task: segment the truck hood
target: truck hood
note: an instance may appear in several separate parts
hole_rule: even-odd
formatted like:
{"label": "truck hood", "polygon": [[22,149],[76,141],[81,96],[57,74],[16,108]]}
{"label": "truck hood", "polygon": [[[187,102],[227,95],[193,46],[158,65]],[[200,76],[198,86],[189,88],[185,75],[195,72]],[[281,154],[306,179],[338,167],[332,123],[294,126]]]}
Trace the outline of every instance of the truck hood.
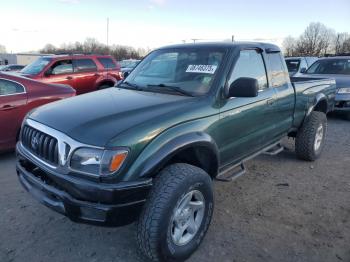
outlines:
{"label": "truck hood", "polygon": [[29,116],[29,118],[62,132],[74,139],[80,142],[92,145],[101,146],[105,146],[111,139],[128,130],[134,128],[146,122],[154,121],[161,116],[169,117],[173,114],[179,114],[180,111],[185,111],[187,106],[193,103],[196,99],[195,97],[190,97],[149,92],[130,90],[114,88],[104,90],[90,93],[48,104],[33,111]]}

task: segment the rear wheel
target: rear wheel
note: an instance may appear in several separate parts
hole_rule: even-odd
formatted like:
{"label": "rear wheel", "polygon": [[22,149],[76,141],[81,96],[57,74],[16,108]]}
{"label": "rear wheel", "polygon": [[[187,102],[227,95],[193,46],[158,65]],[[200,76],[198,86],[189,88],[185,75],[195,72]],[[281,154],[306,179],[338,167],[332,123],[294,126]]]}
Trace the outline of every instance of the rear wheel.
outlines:
{"label": "rear wheel", "polygon": [[295,147],[296,153],[298,158],[309,161],[313,161],[317,159],[320,155],[324,146],[325,139],[327,130],[327,119],[325,114],[321,112],[314,111],[310,115],[305,121],[300,129],[297,134],[296,138]]}
{"label": "rear wheel", "polygon": [[154,186],[137,224],[137,241],[140,248],[145,256],[154,261],[181,261],[186,259],[197,249],[204,237],[209,226],[211,220],[213,208],[213,199],[212,182],[210,177],[206,172],[199,168],[188,164],[174,164],[165,168],[155,179]]}

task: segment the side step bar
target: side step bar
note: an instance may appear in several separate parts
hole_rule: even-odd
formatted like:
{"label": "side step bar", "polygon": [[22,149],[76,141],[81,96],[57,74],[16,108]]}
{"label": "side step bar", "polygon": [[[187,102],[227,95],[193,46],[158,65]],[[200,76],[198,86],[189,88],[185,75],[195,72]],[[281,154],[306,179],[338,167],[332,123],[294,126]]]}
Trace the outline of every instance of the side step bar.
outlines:
{"label": "side step bar", "polygon": [[[239,163],[232,166],[222,171],[216,176],[215,180],[223,182],[230,182],[241,176],[245,174],[247,170],[246,169],[243,163],[251,159],[260,154],[264,154],[273,156],[276,155],[284,150],[284,148],[281,144],[281,142],[276,142],[278,143],[273,144],[254,154],[246,158]],[[235,170],[235,172],[229,172],[233,170]]]}
{"label": "side step bar", "polygon": [[[239,177],[245,174],[246,173],[246,169],[243,162],[238,165],[234,166],[228,170],[224,172],[219,174],[215,179],[222,182],[230,182]],[[239,166],[239,169],[235,171],[237,172],[230,173],[228,172],[234,169],[236,169],[238,168]]]}
{"label": "side step bar", "polygon": [[268,155],[273,156],[278,154],[284,150],[284,147],[280,144],[276,144],[275,146],[269,149],[262,154],[264,154]]}

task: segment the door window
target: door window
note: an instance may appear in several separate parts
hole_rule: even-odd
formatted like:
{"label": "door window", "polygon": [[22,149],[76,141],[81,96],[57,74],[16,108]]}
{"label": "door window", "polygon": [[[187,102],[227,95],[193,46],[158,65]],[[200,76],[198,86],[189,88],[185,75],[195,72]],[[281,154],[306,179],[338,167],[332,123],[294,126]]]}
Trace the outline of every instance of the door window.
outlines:
{"label": "door window", "polygon": [[282,60],[280,53],[270,53],[272,54],[268,54],[268,57],[270,70],[271,86],[274,87],[278,87],[284,85],[288,82],[288,77],[287,71],[284,66]]}
{"label": "door window", "polygon": [[75,60],[74,61],[74,68],[75,72],[88,72],[97,71],[97,67],[95,63],[92,59],[77,59]]}
{"label": "door window", "polygon": [[17,94],[24,93],[25,91],[23,86],[15,82],[9,81],[4,79],[0,79],[0,96],[12,95]]}
{"label": "door window", "polygon": [[72,60],[60,60],[62,61],[58,61],[53,64],[50,69],[51,70],[51,74],[53,75],[68,74],[73,72],[73,69]]}
{"label": "door window", "polygon": [[259,89],[262,90],[268,87],[267,80],[266,71],[262,56],[257,50],[242,50],[238,59],[232,72],[228,83],[230,85],[239,78],[243,77],[247,77],[257,79],[259,84]]}

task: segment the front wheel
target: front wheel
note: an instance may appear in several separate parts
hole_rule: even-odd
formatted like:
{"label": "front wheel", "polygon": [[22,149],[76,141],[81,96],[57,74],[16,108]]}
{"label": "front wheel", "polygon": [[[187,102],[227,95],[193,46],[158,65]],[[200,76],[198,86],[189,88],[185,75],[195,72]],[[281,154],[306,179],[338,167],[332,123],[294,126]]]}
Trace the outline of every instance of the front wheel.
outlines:
{"label": "front wheel", "polygon": [[320,155],[324,146],[327,129],[327,118],[325,114],[321,112],[313,111],[305,121],[297,133],[296,139],[295,146],[296,153],[298,158],[309,161],[313,161],[317,159]]}
{"label": "front wheel", "polygon": [[213,197],[212,182],[210,177],[206,172],[199,168],[188,164],[174,164],[167,167],[155,178],[153,188],[147,201],[137,224],[137,241],[140,248],[145,256],[154,261],[182,261],[189,257],[198,247],[203,239],[209,226],[212,217],[213,207]]}

